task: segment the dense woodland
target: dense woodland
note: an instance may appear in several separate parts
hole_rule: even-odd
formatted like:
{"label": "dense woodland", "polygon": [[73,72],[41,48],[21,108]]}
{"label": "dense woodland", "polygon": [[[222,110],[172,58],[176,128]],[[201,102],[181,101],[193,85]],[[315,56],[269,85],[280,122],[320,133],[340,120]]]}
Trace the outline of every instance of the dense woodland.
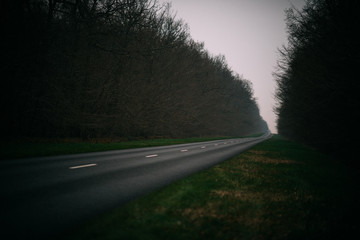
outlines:
{"label": "dense woodland", "polygon": [[278,86],[276,95],[278,103],[276,110],[278,117],[278,129],[279,133],[290,138],[298,140],[320,149],[328,153],[332,153],[342,161],[356,163],[357,149],[359,145],[359,139],[360,81],[359,77],[360,55],[360,27],[359,23],[360,1],[354,0],[308,0],[303,10],[288,9],[287,14],[288,44],[280,50],[281,57],[279,61],[279,68],[275,74]]}
{"label": "dense woodland", "polygon": [[231,136],[242,135],[266,130],[267,126],[259,114],[259,110],[253,95],[251,83],[232,71],[228,66],[223,56],[213,56],[204,48],[204,44],[193,41],[184,22],[175,18],[170,5],[161,5],[155,0],[1,0],[1,16],[2,34],[0,47],[2,53],[1,76],[1,134],[10,137],[28,136],[33,137],[80,137],[84,138],[105,137],[181,137],[224,135]]}

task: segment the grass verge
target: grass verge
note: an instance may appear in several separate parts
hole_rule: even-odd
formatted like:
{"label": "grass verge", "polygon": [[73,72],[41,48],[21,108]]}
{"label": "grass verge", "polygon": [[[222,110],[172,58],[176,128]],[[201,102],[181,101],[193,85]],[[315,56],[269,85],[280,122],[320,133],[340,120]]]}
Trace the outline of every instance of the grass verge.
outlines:
{"label": "grass verge", "polygon": [[179,181],[149,195],[142,197],[100,217],[66,236],[65,239],[345,239],[357,233],[359,226],[359,216],[360,210],[358,202],[359,187],[358,182],[358,173],[332,161],[326,156],[304,146],[284,139],[275,135],[273,138],[256,146],[240,155],[223,163]]}
{"label": "grass verge", "polygon": [[254,134],[238,137],[221,136],[217,137],[200,137],[177,139],[162,139],[158,138],[150,139],[139,139],[135,140],[121,139],[92,139],[84,141],[84,140],[74,138],[70,139],[25,139],[5,141],[0,141],[0,160],[7,159],[48,156],[57,155],[82,153],[125,149],[146,147],[150,147],[170,145],[188,143],[199,142],[232,138],[259,137],[265,133],[256,133]]}
{"label": "grass verge", "polygon": [[208,141],[230,138],[228,137],[216,137],[210,138],[196,138],[174,139],[161,139],[133,140],[131,141],[125,140],[98,139],[90,141],[82,141],[78,139],[42,140],[25,140],[15,141],[1,142],[0,147],[0,159],[8,159],[30,157],[36,157],[56,155],[69,154],[114,150],[128,149],[132,148],[151,147],[169,145],[186,143]]}

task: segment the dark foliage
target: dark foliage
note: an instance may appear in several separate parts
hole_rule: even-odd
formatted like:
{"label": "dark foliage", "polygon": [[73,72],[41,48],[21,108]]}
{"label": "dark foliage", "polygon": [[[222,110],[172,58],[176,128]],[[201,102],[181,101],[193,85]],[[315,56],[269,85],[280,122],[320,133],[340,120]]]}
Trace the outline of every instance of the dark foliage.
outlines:
{"label": "dark foliage", "polygon": [[154,136],[177,137],[208,135],[242,135],[267,129],[266,124],[259,115],[259,111],[253,96],[250,83],[232,72],[222,56],[213,57],[204,49],[203,44],[194,42],[189,36],[186,25],[180,20],[176,20],[171,13],[169,5],[160,5],[154,0],[7,0],[1,2],[3,12],[1,16],[2,35],[0,44],[2,55],[1,74],[1,135],[9,137],[27,136],[34,137],[150,137]]}
{"label": "dark foliage", "polygon": [[360,87],[358,73],[360,54],[360,33],[359,20],[360,2],[355,0],[308,0],[301,12],[290,8],[287,12],[288,45],[280,50],[281,57],[278,70],[275,75],[277,79],[278,86],[276,95],[278,103],[276,110],[278,117],[278,130],[280,134],[306,143],[342,158],[343,161],[352,162],[356,160],[354,151],[360,142],[357,138],[359,132],[358,123],[360,104]]}

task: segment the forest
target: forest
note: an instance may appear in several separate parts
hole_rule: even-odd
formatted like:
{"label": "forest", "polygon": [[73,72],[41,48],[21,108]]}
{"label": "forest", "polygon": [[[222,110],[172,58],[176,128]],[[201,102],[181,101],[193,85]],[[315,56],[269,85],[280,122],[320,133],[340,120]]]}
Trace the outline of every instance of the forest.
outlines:
{"label": "forest", "polygon": [[1,0],[1,16],[2,34],[0,47],[2,53],[1,76],[1,103],[2,115],[0,125],[2,137],[38,137],[53,138],[76,137],[85,139],[102,137],[115,138],[139,137],[143,138],[156,137],[239,136],[267,130],[267,125],[260,115],[258,106],[254,97],[251,83],[230,69],[224,56],[214,56],[206,50],[203,43],[192,40],[188,27],[182,20],[176,18],[169,4],[160,4],[155,0]]}
{"label": "forest", "polygon": [[307,0],[303,10],[289,9],[286,13],[286,17],[288,36],[288,44],[280,48],[280,56],[275,74],[277,85],[276,97],[277,101],[276,112],[278,116],[278,130],[281,135],[300,141],[335,156],[342,161],[353,164],[360,165],[357,160],[355,149],[359,146],[359,133],[360,85],[359,81],[360,45],[360,31],[359,22],[360,2],[355,0]]}

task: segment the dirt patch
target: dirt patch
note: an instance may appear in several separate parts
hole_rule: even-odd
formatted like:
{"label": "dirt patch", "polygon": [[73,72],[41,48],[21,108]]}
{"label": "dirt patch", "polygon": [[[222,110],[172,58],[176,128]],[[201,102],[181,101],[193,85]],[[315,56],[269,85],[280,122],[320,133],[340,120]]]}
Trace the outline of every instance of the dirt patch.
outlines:
{"label": "dirt patch", "polygon": [[251,156],[249,159],[250,161],[268,164],[276,164],[274,165],[281,164],[305,164],[304,162],[278,158],[273,158],[266,156],[268,153],[267,151],[263,151],[251,150],[248,152],[252,155]]}
{"label": "dirt patch", "polygon": [[294,196],[281,194],[274,192],[270,192],[266,193],[262,192],[255,192],[238,190],[230,191],[218,190],[214,190],[210,193],[214,196],[216,196],[222,198],[231,198],[244,201],[250,201],[254,202],[259,201],[264,201],[269,202],[267,201],[277,202],[281,202],[289,200],[289,198],[294,198]]}
{"label": "dirt patch", "polygon": [[189,208],[185,209],[182,213],[183,216],[188,218],[192,221],[196,222],[197,221],[201,221],[201,219],[205,218],[222,219],[226,218],[226,216],[222,214],[220,214],[218,210],[220,208],[214,203],[210,203],[203,207],[193,208]]}

